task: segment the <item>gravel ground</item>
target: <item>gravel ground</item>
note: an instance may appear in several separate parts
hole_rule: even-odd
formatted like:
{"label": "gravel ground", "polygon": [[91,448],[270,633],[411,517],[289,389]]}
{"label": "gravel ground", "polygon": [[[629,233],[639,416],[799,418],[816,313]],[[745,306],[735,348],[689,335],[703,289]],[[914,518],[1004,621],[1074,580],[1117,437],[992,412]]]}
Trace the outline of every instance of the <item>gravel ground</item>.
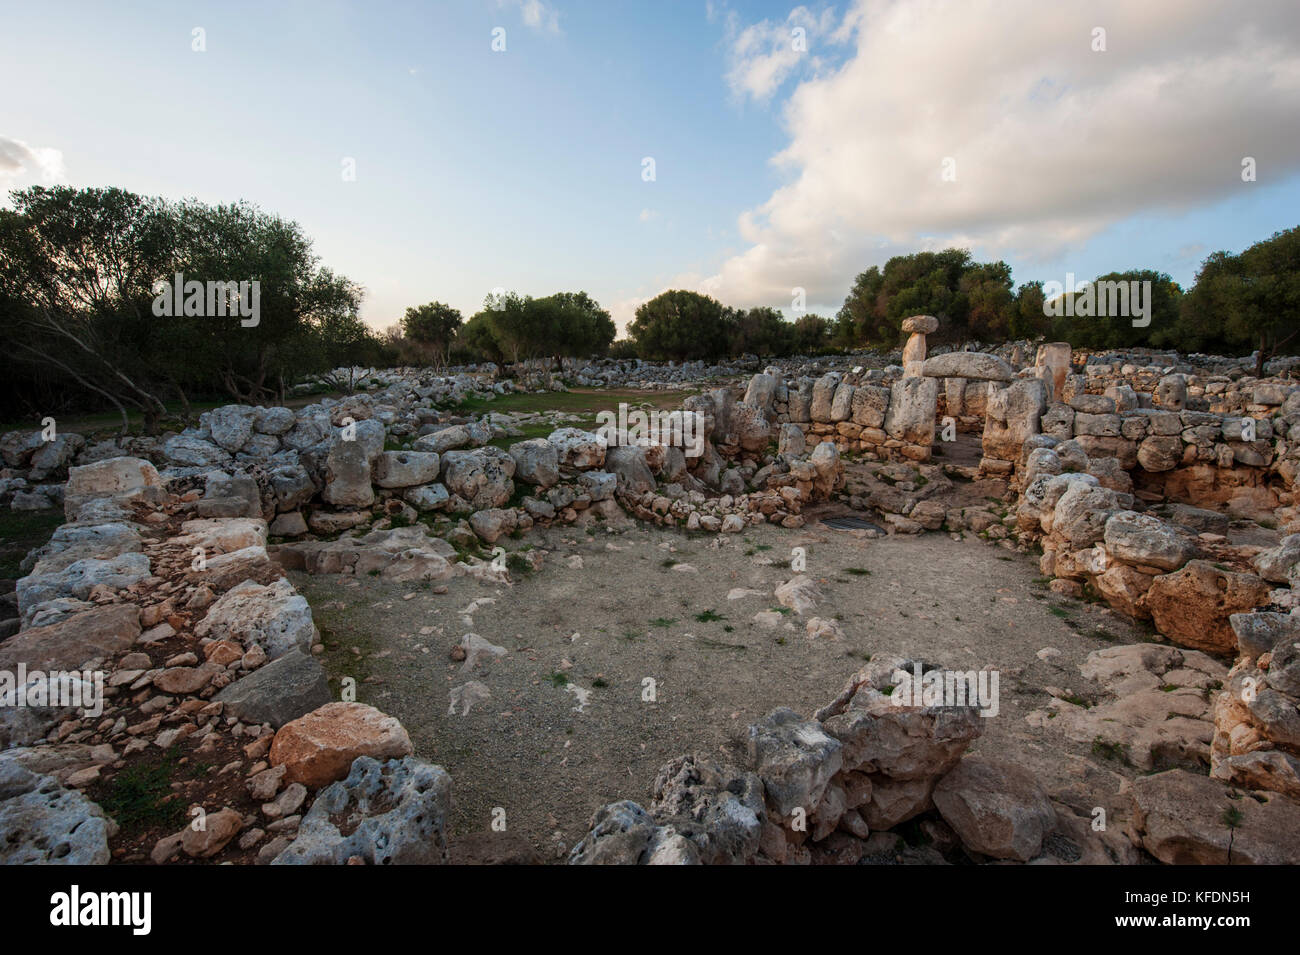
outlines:
{"label": "gravel ground", "polygon": [[[454,778],[453,837],[485,832],[504,809],[506,828],[549,859],[560,858],[582,835],[595,808],[623,797],[643,801],[660,764],[687,752],[729,752],[751,722],[779,705],[809,713],[832,698],[851,674],[875,653],[913,654],[948,668],[999,670],[1000,710],[972,749],[1030,767],[1050,794],[1084,810],[1099,804],[1119,812],[1120,767],[1053,732],[1028,727],[1023,716],[1048,700],[1043,686],[1078,688],[1084,683],[1076,668],[1093,649],[1150,638],[1103,607],[1062,598],[1045,590],[1034,558],[971,537],[956,542],[944,533],[873,539],[812,524],[799,532],[764,526],[717,538],[638,526],[627,530],[555,528],[503,544],[547,551],[540,569],[507,586],[454,578],[439,595],[430,584],[395,584],[376,578],[290,576],[311,602],[327,647],[325,662],[333,677],[356,676],[358,698],[398,717],[411,734],[418,755],[444,766]],[[807,570],[823,594],[805,619],[787,611],[770,628],[755,622],[754,614],[779,608],[773,589],[794,575],[788,564],[793,546],[806,549]],[[450,651],[469,631],[506,650],[500,657],[482,653],[474,664],[451,661]],[[811,615],[836,620],[844,638],[809,640],[802,625]],[[448,713],[451,691],[474,680],[491,696]],[[1035,655],[1046,646],[1061,651],[1047,662]],[[734,589],[756,592],[728,600]]]}

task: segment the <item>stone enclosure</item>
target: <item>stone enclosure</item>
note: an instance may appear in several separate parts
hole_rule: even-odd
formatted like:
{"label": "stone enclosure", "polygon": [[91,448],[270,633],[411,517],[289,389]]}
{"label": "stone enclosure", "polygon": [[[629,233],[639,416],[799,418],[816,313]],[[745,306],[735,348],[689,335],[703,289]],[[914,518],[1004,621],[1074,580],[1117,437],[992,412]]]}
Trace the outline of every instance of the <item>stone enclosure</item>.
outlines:
{"label": "stone enclosure", "polygon": [[[695,535],[734,535],[764,524],[792,533],[831,514],[859,513],[891,534],[968,533],[1035,560],[1052,593],[1097,603],[1149,629],[1150,640],[1092,652],[1080,675],[1097,689],[1091,701],[1055,694],[1029,721],[1121,755],[1136,770],[1125,826],[1097,831],[1015,764],[965,752],[984,730],[973,707],[898,702],[896,673],[934,669],[925,659],[878,655],[848,677],[840,694],[812,713],[779,708],[751,726],[734,760],[684,752],[647,781],[649,799],[606,804],[568,855],[569,863],[682,864],[998,861],[1091,863],[1300,862],[1300,517],[1294,491],[1300,464],[1300,384],[1291,365],[1257,380],[1231,361],[1200,356],[1074,355],[1062,344],[927,353],[935,319],[913,316],[902,355],[731,367],[568,364],[554,376],[587,386],[702,387],[646,430],[578,429],[562,415],[458,412],[464,397],[507,396],[540,380],[499,380],[498,369],[440,377],[426,372],[376,372],[370,390],[293,409],[229,406],[204,413],[196,426],[155,441],[90,442],[75,434],[8,433],[1,440],[0,503],[19,510],[61,506],[66,522],[27,560],[0,628],[0,671],[96,670],[106,681],[101,715],[51,705],[0,709],[0,857],[15,862],[175,861],[441,863],[450,859],[445,821],[454,784],[444,769],[419,759],[402,723],[354,697],[341,699],[319,660],[320,637],[311,607],[285,573],[389,580],[434,589],[455,578],[508,589],[515,574],[546,570],[536,552],[503,547],[543,528],[616,529],[634,522]],[[208,821],[202,833],[185,825],[112,855],[119,824],[93,798],[139,761],[175,754],[219,765],[232,786],[193,789]],[[772,598],[797,614],[815,582],[793,569]],[[464,634],[461,655],[497,652],[491,635]],[[453,689],[452,707],[479,692],[468,682]],[[821,616],[807,625],[823,637],[839,625]],[[1232,827],[1221,822],[1227,804],[1240,807]]]}

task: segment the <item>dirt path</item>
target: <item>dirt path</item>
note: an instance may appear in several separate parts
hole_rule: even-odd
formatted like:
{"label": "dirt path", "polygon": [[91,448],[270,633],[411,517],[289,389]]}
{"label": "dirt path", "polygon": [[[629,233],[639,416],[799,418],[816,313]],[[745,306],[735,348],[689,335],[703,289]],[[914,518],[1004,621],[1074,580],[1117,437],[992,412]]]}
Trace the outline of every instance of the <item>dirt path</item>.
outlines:
{"label": "dirt path", "polygon": [[[657,768],[674,754],[725,750],[756,719],[779,705],[807,713],[830,699],[872,653],[914,654],[948,668],[1000,670],[1001,713],[990,719],[974,749],[1032,768],[1048,792],[1083,810],[1101,804],[1115,811],[1119,767],[1050,731],[1030,728],[1023,717],[1048,699],[1044,686],[1075,688],[1084,683],[1076,668],[1092,650],[1148,637],[1103,608],[1048,593],[1032,558],[969,538],[957,542],[942,533],[872,540],[816,526],[794,533],[765,525],[738,535],[716,538],[639,527],[623,532],[554,529],[508,544],[549,550],[542,568],[507,588],[456,578],[440,596],[428,584],[402,585],[371,578],[291,576],[311,602],[327,645],[326,664],[332,674],[358,677],[358,698],[398,717],[411,733],[418,755],[445,766],[454,779],[453,835],[487,831],[497,806],[505,810],[507,827],[550,858],[558,858],[581,837],[594,808],[621,797],[644,801]],[[808,640],[799,617],[785,612],[771,629],[753,621],[756,613],[780,607],[772,590],[793,575],[787,564],[794,546],[807,548],[807,570],[823,593],[812,615],[835,619],[846,636],[838,641]],[[470,631],[507,650],[501,658],[483,654],[474,666],[450,661],[449,652]],[[491,697],[448,714],[450,692],[474,680],[486,687]],[[1061,651],[1048,662],[1035,655],[1045,646]],[[655,702],[643,701],[647,680],[654,680]],[[728,601],[733,588],[762,592]]]}

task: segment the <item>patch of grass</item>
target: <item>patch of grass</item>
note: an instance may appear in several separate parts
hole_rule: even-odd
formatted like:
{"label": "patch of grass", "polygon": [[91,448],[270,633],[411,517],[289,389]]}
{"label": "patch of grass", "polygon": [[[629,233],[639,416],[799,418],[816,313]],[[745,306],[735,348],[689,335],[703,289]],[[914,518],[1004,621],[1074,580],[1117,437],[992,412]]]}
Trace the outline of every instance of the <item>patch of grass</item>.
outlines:
{"label": "patch of grass", "polygon": [[671,558],[667,558],[661,562],[660,566],[666,569],[670,569],[680,563],[678,560]]}
{"label": "patch of grass", "polygon": [[852,567],[850,568],[845,568],[845,572],[851,575],[858,576],[868,576],[872,573],[869,569],[857,567]]}
{"label": "patch of grass", "polygon": [[1133,766],[1125,744],[1106,741],[1097,736],[1093,741],[1091,749],[1093,755],[1100,758],[1122,763],[1127,766]]}
{"label": "patch of grass", "polygon": [[1052,606],[1047,609],[1052,615],[1062,619],[1069,619],[1071,616],[1071,612],[1065,608],[1057,606]]}
{"label": "patch of grass", "polygon": [[1075,694],[1069,694],[1060,698],[1064,701],[1086,709],[1091,708],[1091,703]]}
{"label": "patch of grass", "polygon": [[718,614],[711,609],[706,610],[694,616],[695,620],[702,623],[718,621],[726,619],[725,615]]}
{"label": "patch of grass", "polygon": [[174,830],[183,824],[186,817],[184,804],[172,791],[171,786],[177,767],[175,754],[168,752],[153,762],[142,762],[124,769],[94,792],[94,799],[125,831],[136,831],[161,825]]}
{"label": "patch of grass", "polygon": [[602,678],[598,678],[593,679],[592,684],[593,688],[605,688],[609,686],[608,682]]}
{"label": "patch of grass", "polygon": [[665,618],[661,617],[650,620],[650,625],[653,626],[663,628],[670,628],[676,621],[672,618]]}
{"label": "patch of grass", "polygon": [[1220,821],[1230,829],[1234,829],[1238,827],[1244,819],[1244,815],[1238,807],[1230,806],[1224,809],[1220,817]]}
{"label": "patch of grass", "polygon": [[553,687],[561,688],[565,686],[569,683],[569,679],[566,674],[557,671],[551,673],[548,679]]}

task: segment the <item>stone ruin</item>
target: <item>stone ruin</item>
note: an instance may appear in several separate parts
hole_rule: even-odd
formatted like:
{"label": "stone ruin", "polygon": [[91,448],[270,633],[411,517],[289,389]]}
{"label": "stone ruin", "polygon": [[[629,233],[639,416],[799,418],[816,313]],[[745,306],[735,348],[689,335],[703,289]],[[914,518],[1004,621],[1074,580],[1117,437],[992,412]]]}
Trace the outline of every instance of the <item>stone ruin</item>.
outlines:
{"label": "stone ruin", "polygon": [[[108,674],[106,713],[93,719],[59,707],[5,708],[0,729],[0,821],[6,861],[107,862],[115,823],[85,793],[133,753],[184,744],[238,768],[262,813],[210,812],[205,833],[184,829],[150,848],[153,861],[215,858],[236,849],[262,862],[445,862],[449,777],[417,757],[402,725],[370,706],[331,700],[310,607],[283,575],[285,569],[436,582],[459,574],[499,582],[510,575],[472,551],[541,524],[639,521],[709,533],[734,533],[759,522],[799,528],[806,510],[842,502],[880,518],[891,533],[972,530],[1002,546],[1036,553],[1054,592],[1094,598],[1151,627],[1162,640],[1096,651],[1082,674],[1104,689],[1090,707],[1058,696],[1040,713],[1078,740],[1101,739],[1153,774],[1131,781],[1128,830],[1096,833],[1083,813],[1048,797],[1024,769],[964,752],[982,728],[972,708],[898,704],[894,676],[924,661],[875,659],[815,714],[777,710],[755,724],[730,760],[684,754],[663,766],[644,804],[622,800],[599,809],[569,862],[651,864],[992,860],[1045,863],[1218,862],[1300,862],[1300,518],[1294,494],[1300,451],[1300,388],[1294,379],[1208,372],[1180,361],[1078,360],[1064,344],[1044,343],[1026,367],[1023,352],[926,351],[935,320],[914,316],[900,364],[789,375],[778,364],[684,401],[656,434],[577,430],[557,416],[549,437],[491,445],[539,417],[462,416],[438,407],[447,396],[484,392],[480,379],[377,378],[377,390],[295,409],[230,406],[205,413],[196,429],[124,448],[16,431],[3,437],[0,496],[15,508],[61,505],[68,521],[28,560],[0,634],[0,670],[102,669]],[[942,491],[967,481],[1000,491],[1006,513],[944,503]],[[1233,541],[1233,520],[1280,532],[1269,547]],[[675,439],[687,423],[705,439],[691,458]],[[1223,800],[1244,793],[1236,827],[1222,826]],[[975,454],[966,464],[940,460],[963,440]],[[925,834],[921,848],[899,837],[907,826]]]}

